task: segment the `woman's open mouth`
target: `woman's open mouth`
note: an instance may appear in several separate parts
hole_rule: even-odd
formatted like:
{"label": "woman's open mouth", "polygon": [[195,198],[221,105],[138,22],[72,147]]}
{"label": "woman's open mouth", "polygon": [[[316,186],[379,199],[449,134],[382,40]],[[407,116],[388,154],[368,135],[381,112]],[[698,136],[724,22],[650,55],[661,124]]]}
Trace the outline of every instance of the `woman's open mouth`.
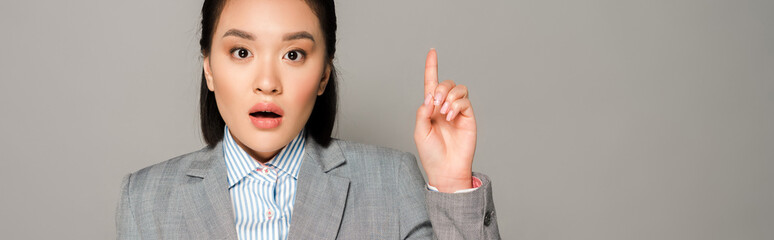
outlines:
{"label": "woman's open mouth", "polygon": [[256,127],[260,129],[269,129],[277,127],[281,124],[283,114],[284,114],[283,110],[275,104],[270,102],[268,103],[259,103],[255,105],[250,109],[249,114],[252,124]]}
{"label": "woman's open mouth", "polygon": [[281,116],[273,112],[253,112],[255,113],[251,113],[250,115],[257,118],[276,118],[281,117]]}

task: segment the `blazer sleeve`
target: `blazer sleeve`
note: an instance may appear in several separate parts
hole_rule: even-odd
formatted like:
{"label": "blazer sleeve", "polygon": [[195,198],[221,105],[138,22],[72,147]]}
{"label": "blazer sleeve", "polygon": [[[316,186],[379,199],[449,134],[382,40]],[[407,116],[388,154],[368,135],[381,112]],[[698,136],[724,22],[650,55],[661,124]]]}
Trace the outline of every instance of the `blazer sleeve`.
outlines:
{"label": "blazer sleeve", "polygon": [[[410,195],[417,196],[424,199],[425,209],[419,209],[419,212],[425,212],[430,223],[418,221],[410,222],[411,227],[404,228],[404,221],[413,219],[401,213],[401,229],[409,229],[411,234],[405,235],[407,239],[491,239],[500,239],[499,232],[492,195],[492,189],[489,177],[484,174],[474,172],[473,175],[482,181],[482,185],[474,191],[463,193],[446,193],[431,191],[426,188],[424,179],[420,171],[415,157],[411,154],[406,154],[403,158],[401,169],[404,177],[399,177],[400,181],[399,186],[410,186],[411,191]],[[426,231],[432,230],[432,234],[428,236]],[[413,197],[408,197],[408,202],[412,202]],[[402,205],[401,209],[405,209]]]}
{"label": "blazer sleeve", "polygon": [[120,199],[117,208],[116,221],[117,239],[140,239],[140,235],[139,232],[130,201],[129,186],[130,185],[131,173],[123,178]]}

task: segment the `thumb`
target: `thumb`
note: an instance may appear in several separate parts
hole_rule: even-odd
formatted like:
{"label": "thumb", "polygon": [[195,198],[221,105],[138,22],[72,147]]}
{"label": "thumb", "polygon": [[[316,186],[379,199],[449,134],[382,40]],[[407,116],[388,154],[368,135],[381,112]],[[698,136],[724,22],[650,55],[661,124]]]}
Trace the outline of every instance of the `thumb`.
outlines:
{"label": "thumb", "polygon": [[433,99],[432,94],[428,93],[425,97],[424,103],[421,105],[417,111],[416,119],[415,134],[415,140],[423,139],[430,132],[431,128],[431,117],[435,106],[431,103]]}

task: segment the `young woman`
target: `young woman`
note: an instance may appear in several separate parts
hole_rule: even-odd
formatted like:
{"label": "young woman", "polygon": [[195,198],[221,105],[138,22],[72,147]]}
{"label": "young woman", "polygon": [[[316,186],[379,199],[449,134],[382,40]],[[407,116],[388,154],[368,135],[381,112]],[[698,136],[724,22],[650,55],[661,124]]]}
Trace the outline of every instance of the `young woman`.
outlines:
{"label": "young woman", "polygon": [[448,80],[438,84],[436,52],[430,49],[426,62],[424,102],[418,109],[414,136],[421,161],[429,179],[426,185],[413,155],[385,148],[355,143],[331,138],[336,111],[336,76],[333,62],[336,38],[336,19],[333,0],[205,0],[202,10],[201,50],[203,57],[202,87],[200,104],[202,129],[207,147],[140,170],[125,177],[117,215],[118,238],[125,239],[430,239],[499,239],[489,180],[485,175],[471,172],[476,140],[476,124],[466,87]]}

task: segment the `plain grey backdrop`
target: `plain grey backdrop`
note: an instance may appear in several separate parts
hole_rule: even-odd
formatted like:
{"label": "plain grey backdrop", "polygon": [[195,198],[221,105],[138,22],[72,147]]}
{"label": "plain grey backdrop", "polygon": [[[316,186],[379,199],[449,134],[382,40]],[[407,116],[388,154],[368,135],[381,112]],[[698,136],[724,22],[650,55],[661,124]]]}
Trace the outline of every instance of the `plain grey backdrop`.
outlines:
{"label": "plain grey backdrop", "polygon": [[[774,52],[774,1],[649,0],[633,1],[603,0],[565,1],[526,0],[488,1],[387,1],[337,0],[339,30],[337,63],[341,87],[337,137],[416,152],[412,137],[415,110],[422,102],[424,59],[429,48],[438,48],[441,78],[468,85],[478,122],[479,134],[474,170],[491,176],[502,237],[511,239],[774,239]],[[197,115],[200,68],[198,25],[201,1],[181,0],[153,1],[78,0],[72,1],[6,1],[0,9],[0,120],[0,239],[114,239],[114,216],[121,178],[127,173],[202,147]]]}

